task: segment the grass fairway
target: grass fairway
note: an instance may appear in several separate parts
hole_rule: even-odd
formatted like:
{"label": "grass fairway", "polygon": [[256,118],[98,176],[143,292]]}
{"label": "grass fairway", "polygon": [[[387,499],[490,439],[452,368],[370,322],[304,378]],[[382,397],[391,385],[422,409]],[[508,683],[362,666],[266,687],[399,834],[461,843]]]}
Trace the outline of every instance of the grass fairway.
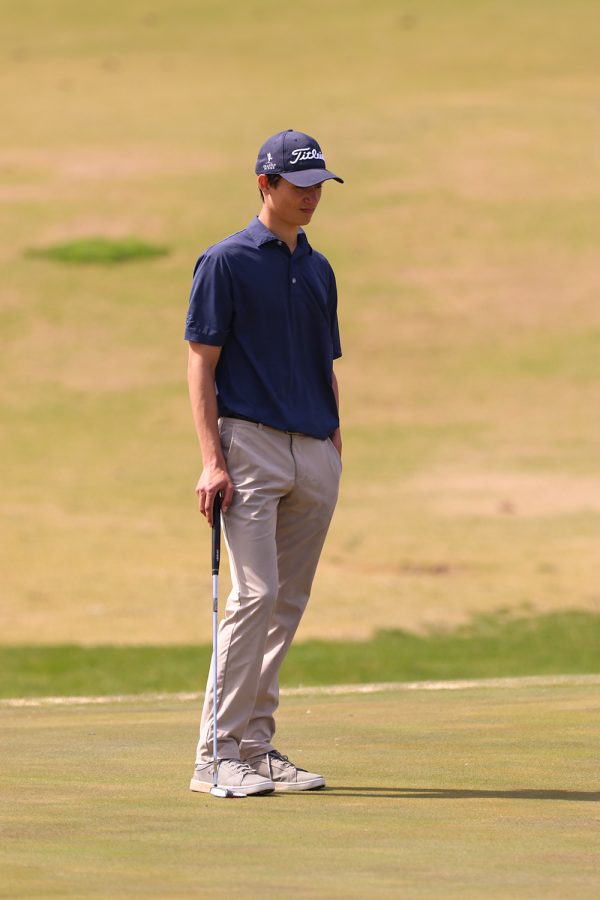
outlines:
{"label": "grass fairway", "polygon": [[3,738],[1,880],[4,897],[164,896],[357,898],[387,896],[463,898],[597,897],[599,888],[597,830],[597,748],[600,737],[597,685],[556,687],[478,688],[468,690],[328,696],[308,693],[283,699],[279,743],[293,757],[326,772],[329,789],[315,794],[222,801],[187,791],[198,713],[197,705],[173,700],[78,707],[0,708]]}
{"label": "grass fairway", "polygon": [[[410,681],[417,680],[509,677],[527,675],[600,673],[600,617],[580,612],[521,619],[486,617],[457,630],[438,630],[422,636],[394,630],[379,632],[371,641],[359,642],[305,641],[292,646],[281,671],[281,684],[288,686]],[[211,646],[54,646],[4,647],[0,645],[0,696],[5,698],[194,691],[203,687],[211,655]]]}

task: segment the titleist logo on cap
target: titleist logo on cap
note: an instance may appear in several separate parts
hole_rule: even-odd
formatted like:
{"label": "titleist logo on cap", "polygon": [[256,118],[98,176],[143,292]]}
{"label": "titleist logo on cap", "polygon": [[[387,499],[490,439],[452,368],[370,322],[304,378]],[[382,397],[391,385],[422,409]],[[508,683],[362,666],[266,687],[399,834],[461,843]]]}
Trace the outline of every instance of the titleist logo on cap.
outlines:
{"label": "titleist logo on cap", "polygon": [[304,148],[298,148],[292,151],[291,157],[289,163],[290,165],[294,165],[300,162],[315,159],[324,160],[323,153],[313,148],[306,147]]}

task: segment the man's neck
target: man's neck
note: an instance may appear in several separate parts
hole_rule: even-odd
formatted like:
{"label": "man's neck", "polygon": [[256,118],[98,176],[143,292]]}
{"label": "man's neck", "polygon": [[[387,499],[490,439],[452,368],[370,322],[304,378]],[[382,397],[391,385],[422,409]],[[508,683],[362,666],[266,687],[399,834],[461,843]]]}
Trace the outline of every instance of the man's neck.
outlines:
{"label": "man's neck", "polygon": [[297,244],[299,230],[297,226],[286,223],[271,214],[267,208],[263,207],[258,216],[259,219],[273,234],[287,245],[291,253],[295,251]]}

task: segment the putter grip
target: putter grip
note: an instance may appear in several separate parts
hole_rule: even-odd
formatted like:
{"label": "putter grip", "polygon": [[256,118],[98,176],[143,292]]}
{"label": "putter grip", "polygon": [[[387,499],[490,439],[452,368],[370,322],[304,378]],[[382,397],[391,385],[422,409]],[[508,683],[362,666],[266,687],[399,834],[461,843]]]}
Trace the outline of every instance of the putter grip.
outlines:
{"label": "putter grip", "polygon": [[214,498],[213,513],[212,538],[212,574],[215,575],[219,574],[221,533],[221,498],[218,492]]}

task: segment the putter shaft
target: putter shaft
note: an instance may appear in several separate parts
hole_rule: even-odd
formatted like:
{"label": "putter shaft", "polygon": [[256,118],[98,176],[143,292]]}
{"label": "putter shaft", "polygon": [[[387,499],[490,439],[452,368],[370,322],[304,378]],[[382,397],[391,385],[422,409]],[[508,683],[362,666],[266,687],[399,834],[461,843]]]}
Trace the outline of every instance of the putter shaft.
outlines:
{"label": "putter shaft", "polygon": [[213,511],[212,538],[212,572],[213,594],[213,726],[213,791],[218,791],[218,757],[217,724],[218,720],[217,711],[218,702],[217,691],[218,636],[218,580],[220,561],[220,543],[221,523],[220,518],[221,498],[217,492],[214,500]]}

